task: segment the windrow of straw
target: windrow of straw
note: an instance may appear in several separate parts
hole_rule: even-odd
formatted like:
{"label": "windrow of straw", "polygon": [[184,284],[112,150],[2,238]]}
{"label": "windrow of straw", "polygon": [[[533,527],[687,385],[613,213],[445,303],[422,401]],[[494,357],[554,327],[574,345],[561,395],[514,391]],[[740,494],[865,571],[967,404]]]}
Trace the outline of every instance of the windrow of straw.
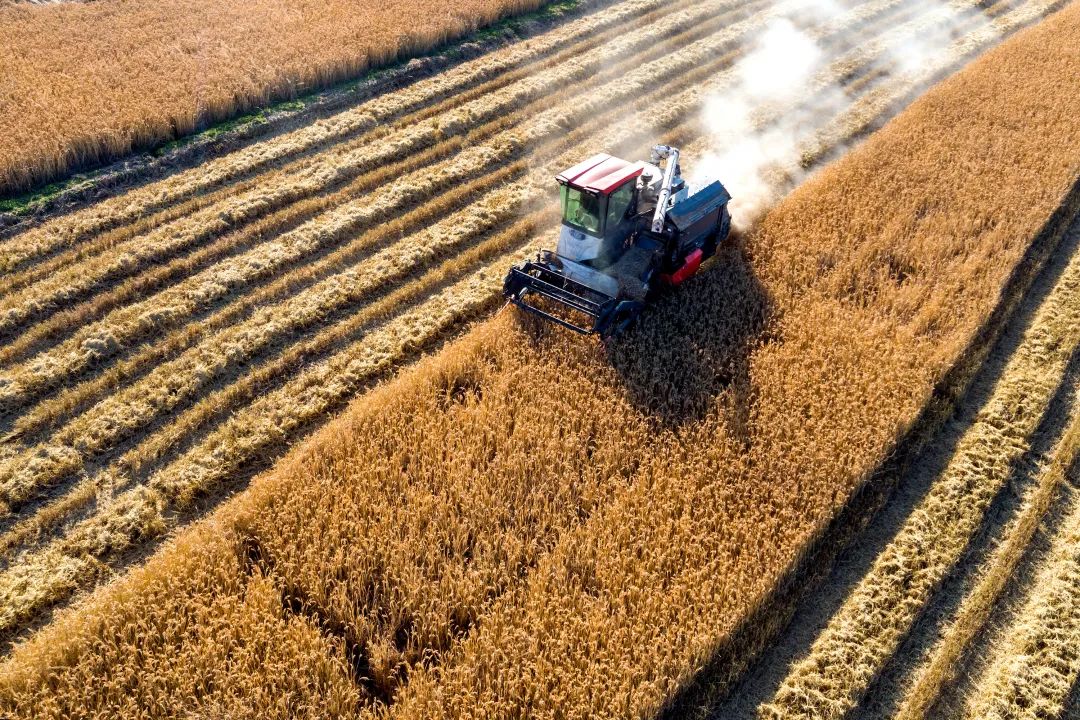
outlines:
{"label": "windrow of straw", "polygon": [[[976,585],[966,598],[927,662],[920,669],[915,681],[905,694],[897,717],[904,720],[926,717],[944,688],[961,673],[960,659],[980,631],[984,629],[991,614],[1012,580],[1040,525],[1044,522],[1054,503],[1063,492],[1069,495],[1074,494],[1066,485],[1080,455],[1080,410],[1074,408],[1072,418],[1034,488],[1025,499],[1024,509],[1015,520],[987,563]],[[1070,686],[1080,668],[1080,662],[1070,678],[1067,670],[1055,690],[1050,683],[1040,682],[1037,692],[1050,695]],[[1075,622],[1071,642],[1074,647],[1080,647],[1080,622]],[[1046,672],[1053,673],[1064,665],[1058,663],[1040,662]],[[1071,609],[1062,607],[1061,619],[1067,617]]]}
{"label": "windrow of straw", "polygon": [[1053,536],[1048,558],[1037,574],[1033,592],[1022,607],[1014,624],[1008,628],[1000,646],[994,649],[994,660],[983,678],[973,689],[964,717],[991,720],[1068,717],[1067,711],[1076,712],[1076,688],[1080,678],[1080,506],[1074,473],[1069,477],[1074,483],[1063,488],[1068,500],[1064,517]]}

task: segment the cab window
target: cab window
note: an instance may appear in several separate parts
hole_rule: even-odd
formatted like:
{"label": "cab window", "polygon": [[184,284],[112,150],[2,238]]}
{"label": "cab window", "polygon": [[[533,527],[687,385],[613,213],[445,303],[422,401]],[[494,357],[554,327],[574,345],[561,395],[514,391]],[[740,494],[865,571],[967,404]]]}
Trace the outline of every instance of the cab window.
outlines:
{"label": "cab window", "polygon": [[561,197],[564,221],[594,235],[601,234],[603,215],[602,198],[565,185],[561,185]]}
{"label": "cab window", "polygon": [[627,211],[633,199],[633,191],[634,181],[632,180],[625,183],[609,195],[608,214],[607,227],[615,227],[624,219]]}

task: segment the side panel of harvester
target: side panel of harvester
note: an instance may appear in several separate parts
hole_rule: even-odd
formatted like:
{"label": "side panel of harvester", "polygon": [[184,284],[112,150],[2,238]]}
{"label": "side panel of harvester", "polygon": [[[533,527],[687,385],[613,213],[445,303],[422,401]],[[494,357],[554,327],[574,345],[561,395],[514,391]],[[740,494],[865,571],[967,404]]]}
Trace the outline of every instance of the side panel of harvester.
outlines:
{"label": "side panel of harvester", "polygon": [[681,264],[661,277],[669,284],[677,286],[696,273],[701,263],[713,255],[719,243],[729,235],[731,219],[727,207],[730,195],[720,182],[714,181],[671,208],[667,214],[667,222],[674,227],[676,238],[676,258],[682,258]]}
{"label": "side panel of harvester", "polygon": [[678,233],[678,246],[682,256],[697,248],[705,249],[707,255],[711,255],[719,241],[726,237],[730,229],[731,220],[726,206],[731,196],[720,182],[715,181],[698,190],[668,211],[667,218],[675,227]]}

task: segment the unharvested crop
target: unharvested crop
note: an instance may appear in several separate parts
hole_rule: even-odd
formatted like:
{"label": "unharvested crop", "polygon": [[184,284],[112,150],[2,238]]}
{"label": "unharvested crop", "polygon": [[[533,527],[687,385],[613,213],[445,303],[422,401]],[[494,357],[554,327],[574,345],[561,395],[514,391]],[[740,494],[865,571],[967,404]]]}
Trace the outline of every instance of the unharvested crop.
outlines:
{"label": "unharvested crop", "polygon": [[[1045,540],[1066,533],[1080,432],[1080,411],[1077,407],[1076,309],[1080,295],[1080,214],[1057,245],[1039,246],[1049,257],[1025,292],[1010,295],[1006,322],[991,325],[995,340],[969,355],[959,373],[973,378],[950,404],[956,409],[949,422],[925,421],[904,460],[892,463],[833,527],[821,550],[794,581],[807,592],[789,613],[779,597],[770,616],[791,624],[772,638],[750,671],[733,687],[711,695],[707,717],[728,718],[835,716],[910,718],[963,716],[968,700],[986,698],[987,666],[1002,665],[1005,629],[1026,622],[1018,607],[1039,607],[1031,598],[1043,585],[1037,575],[1054,560]],[[1007,718],[1027,706],[1046,717],[1060,717],[1062,687],[1068,684],[1068,660],[1042,658],[1011,688],[1019,702],[1006,710],[1007,701],[997,707]],[[1076,192],[1060,216],[1066,218],[1077,210]],[[840,552],[844,560],[828,567]],[[872,517],[867,511],[885,503]]]}
{"label": "unharvested crop", "polygon": [[[1045,220],[1080,175],[1074,149],[1080,141],[1080,6],[1075,4],[945,81],[852,153],[799,188],[747,236],[726,247],[705,274],[662,303],[627,338],[603,347],[504,312],[396,380],[373,391],[238,498],[137,570],[16,650],[2,668],[0,702],[56,715],[91,710],[123,712],[132,700],[163,714],[274,714],[284,706],[326,713],[409,717],[644,716],[662,708],[801,560],[801,554],[897,444],[991,313]],[[499,214],[502,201],[529,214],[528,191],[538,180],[527,173],[490,205],[452,210],[401,247],[448,255],[441,265],[374,253],[348,262],[367,276],[406,271],[409,282],[375,298],[367,285],[315,275],[273,305],[291,312],[259,311],[180,346],[164,381],[176,376],[178,398],[162,405],[196,427],[221,404],[220,423],[191,438],[161,427],[138,442],[179,455],[119,457],[130,419],[93,412],[71,420],[39,457],[28,443],[5,464],[12,479],[34,459],[43,470],[30,483],[63,481],[68,448],[107,465],[81,497],[101,492],[108,500],[53,540],[33,548],[0,576],[9,626],[148,533],[301,425],[314,421],[389,365],[498,303],[497,286],[506,262],[533,247],[551,222],[542,208],[521,222]],[[597,87],[588,102],[530,118],[512,141],[475,146],[478,160],[515,161],[514,142],[542,147],[544,162],[561,163],[587,138],[603,137],[610,148],[644,118],[629,146],[668,131],[700,152],[691,127],[639,107],[625,126],[607,118],[563,143],[558,117],[591,117],[649,94],[656,77],[678,82],[691,65],[705,61],[723,89],[722,33]],[[312,324],[311,335],[297,335],[318,357],[297,370],[276,355],[240,343],[234,351],[265,363],[218,387],[187,363],[210,346],[205,338],[244,340],[248,328],[274,327],[283,338]],[[250,647],[285,626],[297,639],[274,647],[279,665],[226,675],[224,668],[249,667]],[[484,240],[460,255],[451,227],[467,217]],[[656,93],[692,109],[706,89],[664,87]],[[233,634],[222,644],[199,629],[223,612]],[[852,99],[867,97],[893,97],[899,86],[867,82]],[[310,683],[281,688],[274,669],[287,664]],[[140,408],[142,394],[161,386],[149,368],[140,389],[123,408]],[[412,204],[449,191],[434,181]],[[333,305],[343,313],[320,325],[312,318]],[[259,381],[289,378],[255,397]],[[890,8],[882,2],[879,32],[888,29]],[[993,181],[1003,164],[1010,167],[1011,183]],[[211,382],[211,394],[186,393],[199,382]],[[874,21],[853,13],[844,18],[856,26]],[[465,164],[439,163],[449,177]]]}
{"label": "unharvested crop", "polygon": [[[1074,258],[1026,331],[1023,344],[1014,353],[977,418],[957,444],[946,467],[898,533],[817,638],[808,655],[792,669],[767,710],[769,717],[841,717],[858,705],[885,664],[892,657],[936,589],[959,560],[982,525],[989,506],[1011,480],[1025,453],[1030,453],[1035,434],[1066,373],[1067,365],[1080,344],[1080,258]],[[1074,450],[1066,438],[1057,475],[1049,474],[1047,482],[1055,481],[1071,463]],[[1045,510],[1053,485],[1035,505]],[[1027,524],[1032,531],[1041,514],[1038,510]],[[933,678],[944,670],[927,670]],[[1012,554],[1023,550],[1026,540]]]}
{"label": "unharvested crop", "polygon": [[61,175],[80,165],[111,158],[188,133],[207,123],[257,107],[274,98],[291,97],[348,77],[401,56],[419,53],[503,17],[539,7],[538,0],[468,0],[449,7],[423,2],[392,5],[314,0],[285,7],[273,2],[226,5],[210,2],[190,2],[183,5],[119,0],[108,3],[75,3],[36,7],[28,4],[0,6],[0,60],[7,88],[0,118],[6,133],[0,151],[0,195]]}

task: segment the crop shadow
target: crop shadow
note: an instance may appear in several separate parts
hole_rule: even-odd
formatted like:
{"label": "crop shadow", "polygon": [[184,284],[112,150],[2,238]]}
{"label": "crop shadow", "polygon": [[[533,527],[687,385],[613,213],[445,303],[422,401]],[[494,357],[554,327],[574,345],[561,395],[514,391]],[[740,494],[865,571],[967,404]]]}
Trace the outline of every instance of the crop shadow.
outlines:
{"label": "crop shadow", "polygon": [[706,270],[677,289],[666,293],[623,334],[607,342],[604,349],[608,361],[615,370],[632,404],[639,412],[671,430],[702,419],[714,407],[719,396],[726,394],[729,412],[725,413],[733,439],[747,440],[746,424],[753,396],[749,374],[749,354],[757,342],[773,307],[765,288],[753,271],[742,236],[733,233]]}

